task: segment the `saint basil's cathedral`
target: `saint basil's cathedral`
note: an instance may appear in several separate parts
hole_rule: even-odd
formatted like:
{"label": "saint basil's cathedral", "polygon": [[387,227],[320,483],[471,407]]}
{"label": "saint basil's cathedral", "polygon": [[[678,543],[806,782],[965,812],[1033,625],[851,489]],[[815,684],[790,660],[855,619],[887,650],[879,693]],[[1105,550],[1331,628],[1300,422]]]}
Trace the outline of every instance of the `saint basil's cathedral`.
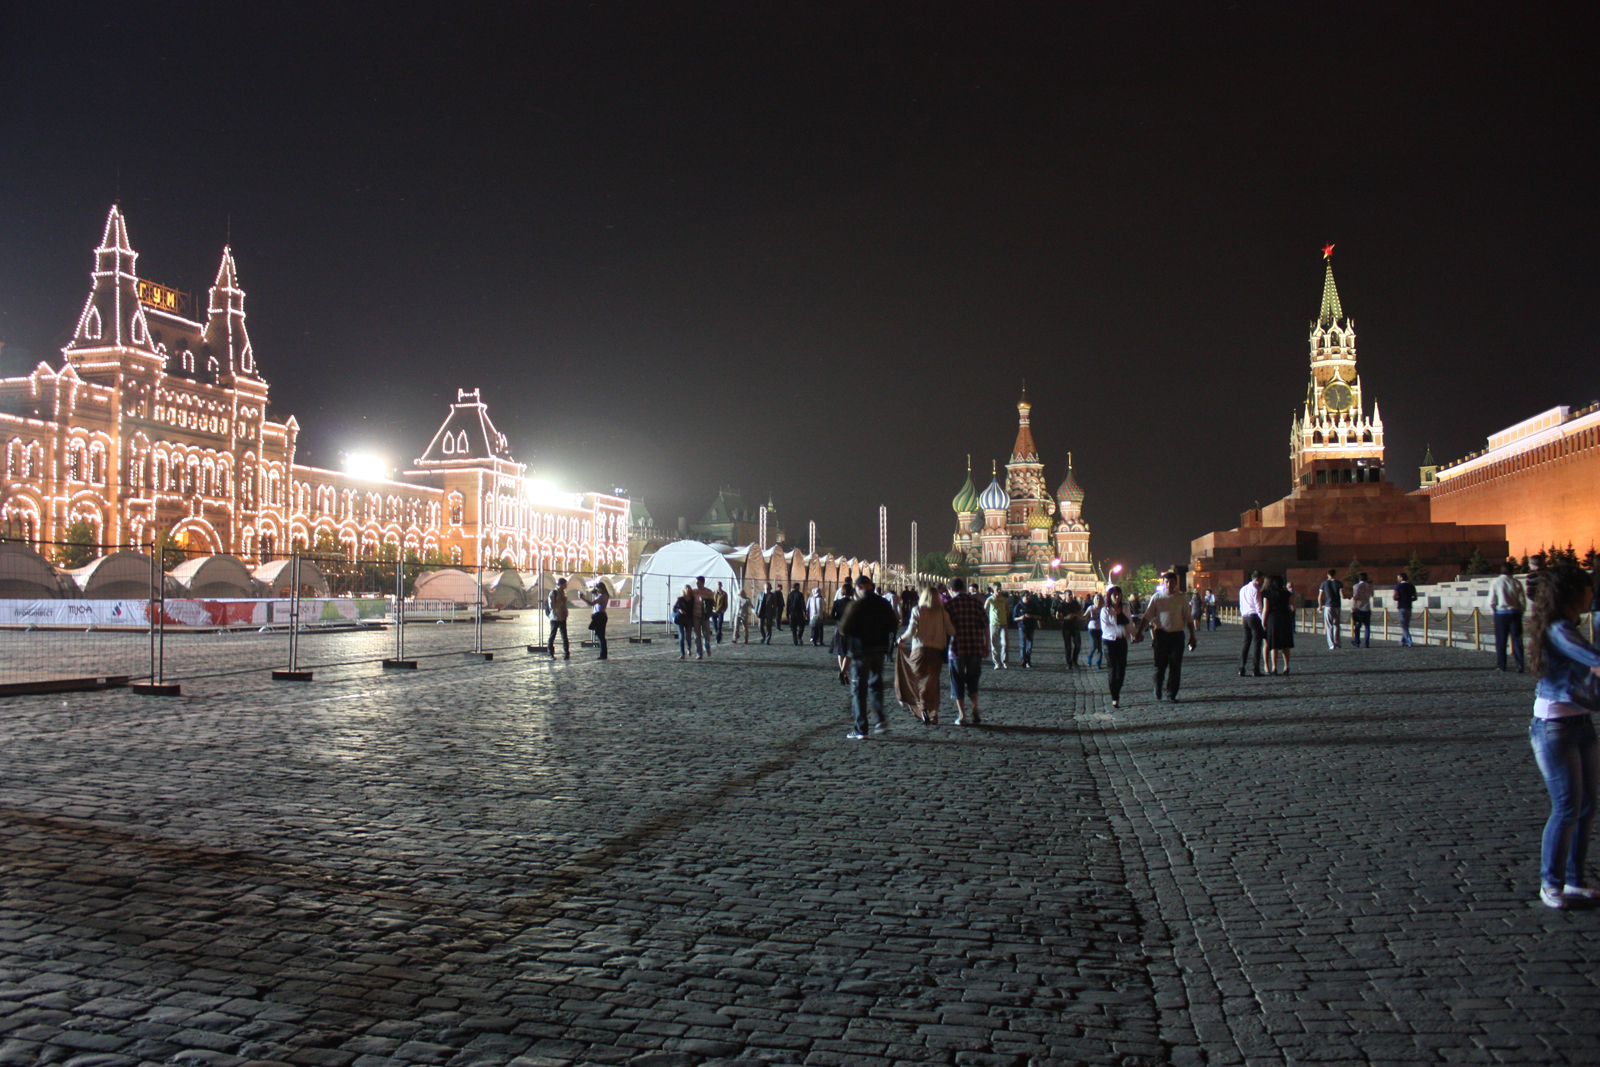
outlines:
{"label": "saint basil's cathedral", "polygon": [[965,567],[988,583],[1037,591],[1091,591],[1099,587],[1089,550],[1089,527],[1082,517],[1084,493],[1074,476],[1069,452],[1067,475],[1052,497],[1047,488],[1043,467],[1030,427],[1031,405],[1024,391],[1018,403],[1019,426],[1003,487],[994,469],[990,484],[979,493],[971,480],[970,461],[967,478],[951,504],[958,519],[952,547],[946,558],[953,567]]}

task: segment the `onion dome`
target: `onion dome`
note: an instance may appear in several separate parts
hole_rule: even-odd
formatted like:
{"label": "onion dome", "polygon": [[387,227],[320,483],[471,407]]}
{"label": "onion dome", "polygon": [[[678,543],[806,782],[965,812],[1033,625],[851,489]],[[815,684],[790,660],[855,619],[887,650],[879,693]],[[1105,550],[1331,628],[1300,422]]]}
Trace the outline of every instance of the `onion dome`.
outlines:
{"label": "onion dome", "polygon": [[981,494],[978,502],[980,507],[985,510],[1004,510],[1010,507],[1010,498],[1004,488],[1000,485],[996,476]]}
{"label": "onion dome", "polygon": [[1054,523],[1052,516],[1045,510],[1044,506],[1040,504],[1035,506],[1026,519],[1029,529],[1050,529]]}
{"label": "onion dome", "polygon": [[945,560],[953,567],[962,564],[966,558],[965,552],[959,548],[953,547],[949,552],[945,554]]}
{"label": "onion dome", "polygon": [[1068,469],[1066,477],[1058,488],[1056,493],[1057,499],[1063,503],[1073,503],[1082,504],[1085,494],[1074,478],[1071,453],[1068,454]]}
{"label": "onion dome", "polygon": [[965,482],[952,501],[952,508],[957,513],[968,513],[978,510],[977,492],[972,482],[970,468],[970,457],[969,455],[967,476]]}
{"label": "onion dome", "polygon": [[977,535],[982,533],[985,528],[985,518],[980,512],[974,514],[969,524],[968,529],[971,534]]}

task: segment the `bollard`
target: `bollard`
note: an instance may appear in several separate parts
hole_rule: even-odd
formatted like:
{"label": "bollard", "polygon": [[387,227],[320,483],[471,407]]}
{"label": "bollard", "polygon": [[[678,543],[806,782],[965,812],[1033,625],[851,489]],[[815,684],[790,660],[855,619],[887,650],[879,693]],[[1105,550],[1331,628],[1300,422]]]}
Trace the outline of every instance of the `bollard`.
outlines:
{"label": "bollard", "polygon": [[1430,638],[1430,613],[1426,607],[1423,609],[1423,625],[1422,644],[1425,646],[1429,644]]}
{"label": "bollard", "polygon": [[1446,608],[1446,633],[1444,643],[1446,647],[1453,647],[1453,608]]}
{"label": "bollard", "polygon": [[1479,608],[1473,608],[1474,651],[1482,651],[1481,646],[1481,614]]}

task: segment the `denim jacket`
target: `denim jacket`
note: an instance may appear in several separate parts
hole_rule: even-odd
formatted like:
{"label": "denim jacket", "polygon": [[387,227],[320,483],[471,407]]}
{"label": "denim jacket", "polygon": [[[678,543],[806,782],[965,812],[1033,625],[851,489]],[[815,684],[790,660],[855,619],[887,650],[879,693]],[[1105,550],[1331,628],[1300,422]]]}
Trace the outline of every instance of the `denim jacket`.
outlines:
{"label": "denim jacket", "polygon": [[1546,664],[1545,674],[1537,680],[1536,693],[1537,698],[1572,704],[1590,710],[1600,710],[1600,681],[1589,672],[1591,667],[1600,666],[1600,652],[1580,635],[1570,620],[1562,619],[1555,622],[1545,633],[1544,657]]}

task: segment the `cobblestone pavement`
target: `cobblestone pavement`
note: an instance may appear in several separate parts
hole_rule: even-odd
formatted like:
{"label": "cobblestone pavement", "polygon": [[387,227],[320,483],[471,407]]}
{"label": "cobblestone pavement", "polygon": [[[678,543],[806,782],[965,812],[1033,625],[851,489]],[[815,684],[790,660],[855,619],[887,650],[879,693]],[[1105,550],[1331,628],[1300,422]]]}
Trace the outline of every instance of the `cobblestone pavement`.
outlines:
{"label": "cobblestone pavement", "polygon": [[1237,678],[1235,633],[1223,630],[1188,658],[1181,704],[1151,699],[1148,646],[1136,646],[1122,709],[1109,708],[1102,671],[1068,675],[1050,642],[1037,669],[985,673],[984,728],[921,727],[900,711],[886,740],[848,743],[845,698],[824,651],[788,645],[721,647],[709,662],[678,662],[674,647],[614,642],[611,661],[511,655],[490,663],[387,676],[351,669],[307,686],[221,678],[171,701],[118,691],[0,701],[0,1064],[343,1064],[1040,1063],[1155,1064],[1595,1062],[1600,913],[1554,913],[1536,905],[1538,833],[1548,804],[1526,743],[1529,680],[1488,670],[1489,656],[1438,648],[1325,651],[1305,634],[1289,678]]}

